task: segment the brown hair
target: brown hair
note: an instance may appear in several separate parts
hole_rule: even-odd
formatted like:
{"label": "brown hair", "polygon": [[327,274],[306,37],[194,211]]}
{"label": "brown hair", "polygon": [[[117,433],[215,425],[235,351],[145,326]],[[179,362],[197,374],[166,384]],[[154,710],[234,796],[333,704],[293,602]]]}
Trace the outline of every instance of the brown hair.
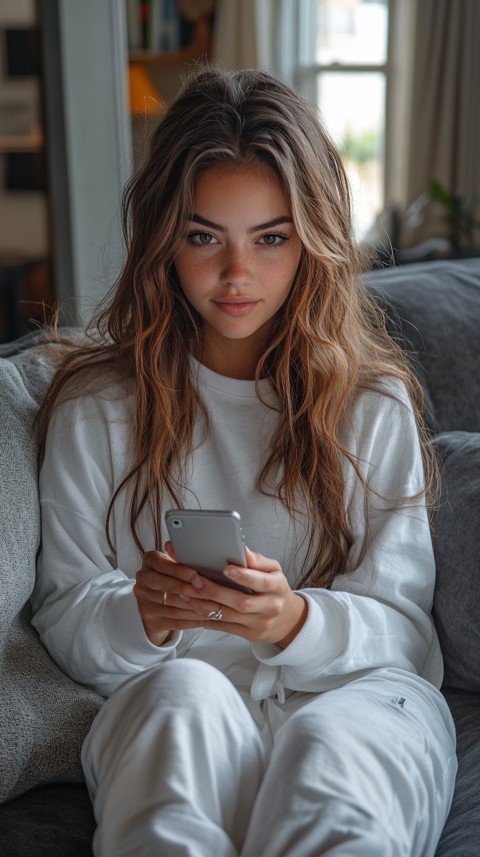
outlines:
{"label": "brown hair", "polygon": [[202,354],[202,320],[183,295],[173,263],[191,213],[196,179],[201,172],[218,163],[264,165],[273,170],[285,194],[303,248],[294,285],[277,319],[273,335],[259,363],[256,378],[268,377],[279,398],[280,418],[269,456],[258,476],[257,488],[266,493],[267,478],[279,473],[274,493],[293,515],[302,499],[312,533],[321,533],[303,575],[303,585],[328,586],[336,575],[344,572],[352,538],[347,521],[344,500],[345,457],[359,470],[340,440],[342,426],[360,391],[379,387],[384,376],[398,377],[405,383],[417,417],[424,454],[427,486],[433,471],[433,460],[421,418],[422,392],[402,352],[385,333],[383,317],[361,280],[358,248],[352,243],[349,186],[341,160],[310,104],[283,83],[262,71],[225,72],[210,67],[189,77],[154,133],[145,164],[127,185],[124,198],[124,229],[128,255],[121,275],[95,317],[95,339],[73,349],[60,364],[39,415],[41,461],[49,419],[60,397],[79,394],[89,369],[135,381],[132,421],[135,445],[135,465],[113,494],[106,525],[116,498],[127,485],[131,486],[130,525],[137,546],[142,549],[137,530],[138,515],[146,504],[151,507],[159,545],[162,498],[166,490],[181,505],[177,479],[182,477],[182,463],[191,450],[195,421],[206,412],[190,374],[189,354]]}

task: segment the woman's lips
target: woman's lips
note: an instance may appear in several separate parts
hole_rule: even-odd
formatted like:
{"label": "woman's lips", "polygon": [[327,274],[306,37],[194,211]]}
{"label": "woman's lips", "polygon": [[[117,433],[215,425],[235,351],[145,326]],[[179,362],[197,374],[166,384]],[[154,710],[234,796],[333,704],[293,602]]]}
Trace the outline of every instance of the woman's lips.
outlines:
{"label": "woman's lips", "polygon": [[214,301],[217,308],[225,314],[236,317],[248,315],[257,305],[258,301],[252,300],[248,301]]}

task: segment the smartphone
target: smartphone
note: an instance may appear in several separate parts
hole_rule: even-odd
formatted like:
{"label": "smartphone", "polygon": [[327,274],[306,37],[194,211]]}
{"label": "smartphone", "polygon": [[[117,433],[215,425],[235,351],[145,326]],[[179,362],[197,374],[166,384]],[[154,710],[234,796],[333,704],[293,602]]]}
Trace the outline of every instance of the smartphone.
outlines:
{"label": "smartphone", "polygon": [[251,593],[252,590],[226,578],[222,572],[229,562],[246,568],[245,549],[240,515],[235,511],[205,510],[180,510],[176,509],[165,512],[165,521],[177,562],[195,569],[200,574],[221,585]]}

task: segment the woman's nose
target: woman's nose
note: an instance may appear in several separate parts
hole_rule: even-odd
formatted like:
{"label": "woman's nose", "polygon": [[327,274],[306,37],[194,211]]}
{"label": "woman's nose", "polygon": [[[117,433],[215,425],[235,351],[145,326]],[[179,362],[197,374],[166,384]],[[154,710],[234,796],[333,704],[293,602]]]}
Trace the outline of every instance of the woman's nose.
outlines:
{"label": "woman's nose", "polygon": [[248,282],[250,278],[250,267],[246,252],[234,249],[226,251],[222,273],[222,280],[225,284],[232,285],[241,285]]}

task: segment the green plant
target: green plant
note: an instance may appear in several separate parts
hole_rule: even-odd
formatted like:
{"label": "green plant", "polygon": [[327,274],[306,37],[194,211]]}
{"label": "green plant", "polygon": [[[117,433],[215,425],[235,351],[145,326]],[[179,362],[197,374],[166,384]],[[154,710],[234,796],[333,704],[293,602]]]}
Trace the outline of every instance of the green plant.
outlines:
{"label": "green plant", "polygon": [[449,226],[450,234],[449,236],[453,247],[457,250],[463,247],[471,247],[474,242],[474,231],[480,228],[480,220],[475,216],[480,203],[480,193],[473,194],[471,198],[467,199],[459,193],[453,193],[447,190],[438,180],[431,181],[429,192],[430,198],[443,206],[446,210],[443,219]]}
{"label": "green plant", "polygon": [[373,129],[367,130],[357,135],[353,135],[349,130],[345,135],[344,139],[339,148],[342,157],[360,165],[375,159],[378,155],[381,146],[382,136],[381,131]]}

